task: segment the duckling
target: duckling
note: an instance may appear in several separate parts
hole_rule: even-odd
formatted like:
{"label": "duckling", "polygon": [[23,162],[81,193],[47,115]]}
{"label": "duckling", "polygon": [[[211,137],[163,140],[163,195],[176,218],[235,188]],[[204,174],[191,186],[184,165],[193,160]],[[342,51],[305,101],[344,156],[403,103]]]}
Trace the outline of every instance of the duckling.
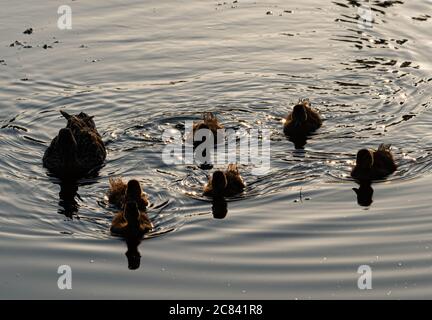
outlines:
{"label": "duckling", "polygon": [[123,208],[126,202],[132,201],[136,202],[140,211],[144,211],[149,204],[147,195],[143,191],[139,182],[135,179],[129,180],[127,184],[120,178],[109,178],[110,188],[108,194],[108,199],[110,203],[115,205],[120,208]]}
{"label": "duckling", "polygon": [[[217,131],[218,129],[222,129],[224,128],[217,118],[213,113],[209,112],[205,112],[203,115],[203,119],[198,122],[194,123],[193,127],[192,136],[194,149],[204,141],[199,139],[195,141],[195,135],[198,130],[202,129],[206,129],[210,130],[213,135],[213,143],[214,145],[217,141]],[[206,139],[210,139],[207,137],[206,135]]]}
{"label": "duckling", "polygon": [[145,233],[153,229],[154,227],[151,221],[145,212],[140,212],[137,203],[133,201],[128,201],[125,206],[123,211],[119,212],[113,219],[112,224],[110,229],[111,233],[122,236],[127,237],[141,237]]}
{"label": "duckling", "polygon": [[195,136],[195,132],[200,129],[209,129],[213,134],[216,138],[218,128],[219,129],[223,129],[223,125],[219,122],[216,116],[211,112],[205,112],[203,115],[203,119],[193,125],[193,133]]}
{"label": "duckling", "polygon": [[300,100],[297,105],[295,105],[292,112],[286,117],[284,125],[284,133],[289,136],[300,137],[304,137],[316,130],[322,125],[322,120],[318,112],[310,107],[310,103],[309,100]]}
{"label": "duckling", "polygon": [[204,188],[204,195],[209,196],[213,196],[213,198],[221,198],[227,196],[233,196],[242,192],[245,188],[245,184],[239,172],[238,168],[236,164],[229,164],[227,170],[224,172],[219,170],[215,171]]}
{"label": "duckling", "polygon": [[361,180],[370,180],[381,179],[391,174],[396,171],[397,167],[394,160],[393,156],[390,150],[390,145],[380,144],[377,150],[362,149],[357,153],[356,164],[351,173],[351,175],[354,179]]}
{"label": "duckling", "polygon": [[93,118],[82,112],[78,115],[70,115],[64,111],[60,111],[62,115],[66,118],[68,122],[66,128],[62,128],[56,137],[52,140],[50,145],[45,152],[43,158],[43,165],[53,174],[61,178],[79,178],[86,175],[95,169],[100,167],[106,159],[106,150],[101,137],[97,131]]}

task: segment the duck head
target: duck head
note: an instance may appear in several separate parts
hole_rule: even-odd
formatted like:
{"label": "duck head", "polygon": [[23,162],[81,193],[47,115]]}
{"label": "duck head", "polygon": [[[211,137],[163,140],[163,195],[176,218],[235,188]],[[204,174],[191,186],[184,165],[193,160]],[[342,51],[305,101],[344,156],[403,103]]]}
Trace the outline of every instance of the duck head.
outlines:
{"label": "duck head", "polygon": [[77,115],[71,115],[65,111],[63,110],[59,110],[62,115],[67,121],[67,127],[70,128],[74,130],[78,130],[84,128],[90,128],[95,129],[96,127],[94,120],[93,121],[94,116],[90,116],[87,114],[83,112]]}
{"label": "duck head", "polygon": [[94,116],[90,116],[87,114],[83,112],[81,112],[77,117],[86,123],[87,126],[92,128],[96,128],[96,126],[94,120],[93,121]]}
{"label": "duck head", "polygon": [[212,179],[212,183],[213,195],[216,197],[223,197],[225,189],[227,185],[227,181],[226,176],[224,172],[218,170],[213,173]]}
{"label": "duck head", "polygon": [[358,151],[356,161],[356,167],[360,168],[361,169],[368,169],[372,168],[373,164],[373,155],[371,151],[367,149],[362,149]]}
{"label": "duck head", "polygon": [[140,184],[138,180],[133,179],[128,182],[126,192],[126,199],[136,201],[141,197],[142,193],[141,185]]}
{"label": "duck head", "polygon": [[292,116],[293,121],[295,126],[298,126],[305,122],[307,119],[307,112],[304,103],[300,103],[296,105],[295,105],[293,109]]}

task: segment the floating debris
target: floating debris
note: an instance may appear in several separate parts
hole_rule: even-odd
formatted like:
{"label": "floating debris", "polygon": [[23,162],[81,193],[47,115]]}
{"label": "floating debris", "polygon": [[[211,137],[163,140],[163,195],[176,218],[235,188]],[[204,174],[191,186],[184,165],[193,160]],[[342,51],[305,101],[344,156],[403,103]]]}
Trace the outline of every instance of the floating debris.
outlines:
{"label": "floating debris", "polygon": [[266,15],[273,15],[273,12],[272,11],[268,11],[267,10]]}
{"label": "floating debris", "polygon": [[403,4],[403,2],[398,0],[386,0],[384,1],[375,1],[374,5],[379,6],[385,8],[391,7],[392,6],[396,4]]}
{"label": "floating debris", "polygon": [[19,46],[23,46],[23,42],[22,44],[21,42],[17,40],[11,44],[10,43],[10,47]]}
{"label": "floating debris", "polygon": [[401,45],[408,41],[408,39],[403,39],[401,40],[396,40],[396,43],[400,45]]}
{"label": "floating debris", "polygon": [[33,33],[33,28],[29,28],[27,29],[22,33],[25,34],[29,35]]}
{"label": "floating debris", "polygon": [[403,115],[402,118],[405,122],[406,121],[416,116],[417,115],[411,114],[406,114],[408,115]]}
{"label": "floating debris", "polygon": [[422,15],[418,17],[412,17],[413,20],[422,21],[427,21],[430,17],[431,19],[431,16],[426,14],[424,15]]}
{"label": "floating debris", "polygon": [[403,62],[400,66],[400,68],[404,68],[410,66],[412,62],[408,61]]}

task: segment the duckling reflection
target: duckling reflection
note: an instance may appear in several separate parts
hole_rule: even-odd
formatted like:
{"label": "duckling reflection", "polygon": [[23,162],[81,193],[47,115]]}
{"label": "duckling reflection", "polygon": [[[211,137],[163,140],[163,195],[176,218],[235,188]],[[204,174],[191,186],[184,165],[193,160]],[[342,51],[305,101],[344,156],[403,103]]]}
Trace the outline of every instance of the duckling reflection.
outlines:
{"label": "duckling reflection", "polygon": [[373,195],[374,191],[371,185],[371,181],[361,181],[359,187],[360,188],[353,188],[353,191],[356,193],[357,197],[357,201],[359,205],[365,207],[369,207],[373,202]]}
{"label": "duckling reflection", "polygon": [[212,202],[212,212],[214,219],[223,219],[226,217],[228,210],[228,208],[227,203],[223,197],[217,197],[219,198],[214,198]]}
{"label": "duckling reflection", "polygon": [[79,205],[75,198],[80,196],[77,194],[78,188],[78,184],[74,181],[61,181],[60,186],[59,198],[60,198],[58,205],[62,208],[57,211],[62,214],[71,219],[78,213]]}
{"label": "duckling reflection", "polygon": [[141,255],[138,249],[138,245],[139,246],[141,242],[141,238],[139,237],[128,237],[124,240],[126,240],[127,247],[127,251],[125,254],[128,260],[128,269],[132,270],[136,270],[140,267]]}

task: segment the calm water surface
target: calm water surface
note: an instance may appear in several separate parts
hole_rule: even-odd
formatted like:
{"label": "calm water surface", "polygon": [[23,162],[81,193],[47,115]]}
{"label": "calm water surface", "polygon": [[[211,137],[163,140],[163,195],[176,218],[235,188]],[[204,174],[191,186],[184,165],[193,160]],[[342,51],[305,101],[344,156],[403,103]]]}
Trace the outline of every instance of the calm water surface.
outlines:
{"label": "calm water surface", "polygon": [[[410,1],[370,1],[372,27],[359,28],[359,6],[369,4],[363,1],[226,1],[119,1],[25,1],[3,3],[0,24],[0,298],[261,298],[284,299],[349,298],[432,298],[432,242],[431,181],[432,157],[431,104],[432,64],[430,60],[432,2],[424,0]],[[185,120],[197,120],[204,111],[214,111],[228,129],[263,127],[271,130],[271,170],[265,176],[254,176],[249,166],[240,167],[248,186],[244,195],[228,203],[228,213],[224,219],[214,219],[210,203],[199,194],[209,172],[190,165],[168,166],[161,161],[161,152],[168,142],[162,140],[162,131],[181,127]],[[51,139],[65,123],[58,111],[63,108],[72,113],[83,111],[94,115],[108,150],[107,162],[97,178],[81,180],[76,191],[47,176],[40,160]],[[129,245],[129,252],[140,251],[141,257],[139,269],[128,269],[127,243],[110,235],[109,228],[114,211],[106,202],[105,195],[110,175],[140,179],[152,202],[149,213],[157,228],[137,246]],[[368,207],[359,206],[354,188],[359,187],[348,177],[357,149],[377,146],[380,142],[391,143],[400,169],[386,181],[373,184],[373,203]],[[323,127],[311,137],[303,150],[297,150],[281,133],[281,120],[299,98],[309,98],[325,119]],[[57,268],[64,263],[73,269],[73,290],[60,291],[57,287]],[[373,290],[364,291],[357,289],[357,268],[365,263],[373,270]],[[73,11],[73,30],[65,31],[57,29],[58,5],[69,4]],[[35,30],[30,36],[22,33],[30,26]]]}

